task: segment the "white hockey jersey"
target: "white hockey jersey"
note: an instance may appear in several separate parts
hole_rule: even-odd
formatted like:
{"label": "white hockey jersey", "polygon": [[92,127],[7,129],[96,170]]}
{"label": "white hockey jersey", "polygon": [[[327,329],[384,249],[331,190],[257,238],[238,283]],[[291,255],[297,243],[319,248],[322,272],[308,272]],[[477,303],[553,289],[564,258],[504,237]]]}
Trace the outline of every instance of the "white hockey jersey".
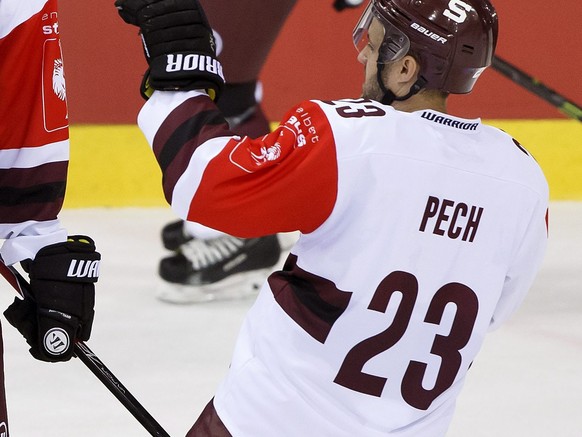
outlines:
{"label": "white hockey jersey", "polygon": [[242,327],[228,374],[216,393],[214,407],[233,436],[321,437],[444,436],[468,369],[489,329],[497,326],[517,308],[532,283],[543,256],[547,239],[548,186],[541,170],[529,153],[507,134],[478,120],[466,120],[429,110],[407,113],[368,100],[306,101],[293,108],[274,132],[260,139],[232,137],[212,101],[198,92],[176,93],[156,92],[140,112],[139,122],[163,170],[165,196],[182,217],[242,237],[296,230],[302,233],[282,271],[273,273],[267,280]]}

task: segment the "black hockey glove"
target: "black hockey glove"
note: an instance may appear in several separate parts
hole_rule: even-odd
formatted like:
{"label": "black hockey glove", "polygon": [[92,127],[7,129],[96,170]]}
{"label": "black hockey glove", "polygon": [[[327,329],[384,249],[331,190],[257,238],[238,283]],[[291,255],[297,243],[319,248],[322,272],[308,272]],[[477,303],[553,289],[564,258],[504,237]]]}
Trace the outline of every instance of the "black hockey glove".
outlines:
{"label": "black hockey glove", "polygon": [[341,11],[347,8],[355,8],[359,6],[363,3],[364,0],[335,0],[334,5],[333,3],[334,8],[338,11]]}
{"label": "black hockey glove", "polygon": [[222,67],[216,56],[216,45],[212,30],[202,8],[197,0],[116,0],[115,5],[124,21],[139,27],[149,68],[142,84],[142,95],[147,99],[154,90],[185,90],[202,89],[207,90],[211,98],[217,100],[224,85]]}
{"label": "black hockey glove", "polygon": [[30,353],[38,360],[51,362],[66,361],[73,356],[75,340],[89,340],[94,316],[94,304],[95,300],[94,283],[98,280],[100,258],[100,254],[96,252],[93,240],[85,236],[70,236],[68,241],[47,246],[41,249],[33,260],[22,261],[23,268],[28,272],[30,280],[30,295],[25,295],[23,299],[18,298],[3,312],[6,318],[25,338],[30,347]]}

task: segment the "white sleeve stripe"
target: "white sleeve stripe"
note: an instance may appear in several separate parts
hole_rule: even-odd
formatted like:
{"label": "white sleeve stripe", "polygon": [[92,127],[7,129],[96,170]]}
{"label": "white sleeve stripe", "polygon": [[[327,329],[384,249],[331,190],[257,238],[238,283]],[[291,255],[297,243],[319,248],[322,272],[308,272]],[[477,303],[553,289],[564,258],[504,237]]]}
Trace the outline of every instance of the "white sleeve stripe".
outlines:
{"label": "white sleeve stripe", "polygon": [[0,169],[21,168],[33,168],[47,163],[69,161],[69,140],[64,140],[37,147],[27,147],[16,149],[0,150]]}
{"label": "white sleeve stripe", "polygon": [[145,104],[140,111],[138,115],[138,125],[144,134],[148,142],[152,147],[154,138],[161,125],[172,111],[181,104],[190,98],[206,94],[199,91],[175,92],[164,91],[160,93],[156,91]]}
{"label": "white sleeve stripe", "polygon": [[180,217],[185,219],[188,214],[191,202],[199,186],[204,172],[209,162],[221,152],[230,138],[231,137],[218,137],[210,140],[198,147],[191,157],[186,171],[179,178],[174,188],[172,195],[172,208]]}

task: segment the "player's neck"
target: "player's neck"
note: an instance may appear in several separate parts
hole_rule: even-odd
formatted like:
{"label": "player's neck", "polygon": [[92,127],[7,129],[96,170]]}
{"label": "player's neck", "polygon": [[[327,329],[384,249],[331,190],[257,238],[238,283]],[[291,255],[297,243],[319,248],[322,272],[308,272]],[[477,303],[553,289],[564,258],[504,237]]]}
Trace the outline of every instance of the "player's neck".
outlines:
{"label": "player's neck", "polygon": [[396,109],[405,112],[413,112],[421,110],[430,109],[447,114],[446,102],[448,101],[444,98],[431,97],[421,94],[417,94],[404,101],[394,101],[391,105]]}

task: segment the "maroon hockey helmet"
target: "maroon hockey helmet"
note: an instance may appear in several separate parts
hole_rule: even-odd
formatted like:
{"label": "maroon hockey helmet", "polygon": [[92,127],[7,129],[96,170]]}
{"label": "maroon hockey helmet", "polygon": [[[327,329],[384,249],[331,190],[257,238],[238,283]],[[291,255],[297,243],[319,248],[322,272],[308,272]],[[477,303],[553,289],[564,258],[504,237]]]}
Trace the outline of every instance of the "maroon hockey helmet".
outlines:
{"label": "maroon hockey helmet", "polygon": [[378,19],[385,29],[384,39],[380,50],[378,63],[387,63],[401,58],[410,52],[418,57],[421,65],[420,76],[425,83],[424,87],[459,94],[469,93],[480,75],[491,64],[497,40],[498,28],[497,14],[489,0],[372,0],[354,29],[353,38],[357,48],[365,36],[373,18]]}

